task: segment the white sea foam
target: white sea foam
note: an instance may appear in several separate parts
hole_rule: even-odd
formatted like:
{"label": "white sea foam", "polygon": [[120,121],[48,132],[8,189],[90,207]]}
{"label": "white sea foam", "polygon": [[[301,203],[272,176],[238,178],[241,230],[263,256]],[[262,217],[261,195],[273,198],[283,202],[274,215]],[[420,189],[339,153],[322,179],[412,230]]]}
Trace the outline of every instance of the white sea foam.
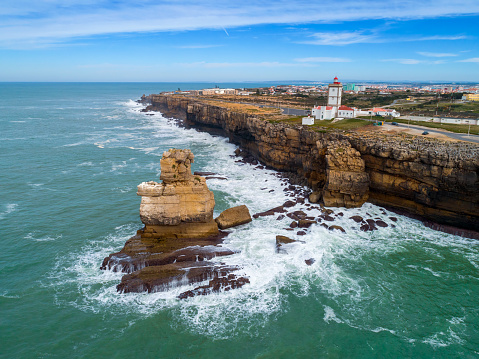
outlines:
{"label": "white sea foam", "polygon": [[325,322],[329,323],[332,321],[336,322],[337,323],[343,323],[343,321],[338,318],[332,308],[328,306],[324,306],[324,312],[325,310],[324,318],[323,318]]}
{"label": "white sea foam", "polygon": [[24,239],[36,241],[34,242],[48,242],[57,240],[62,238],[62,234],[53,236],[49,235],[40,235],[36,232],[30,232],[24,236]]}
{"label": "white sea foam", "polygon": [[11,213],[15,212],[17,210],[18,206],[18,204],[14,203],[8,203],[7,205],[6,203],[5,210],[2,212],[0,212],[0,220],[1,220],[5,218]]}

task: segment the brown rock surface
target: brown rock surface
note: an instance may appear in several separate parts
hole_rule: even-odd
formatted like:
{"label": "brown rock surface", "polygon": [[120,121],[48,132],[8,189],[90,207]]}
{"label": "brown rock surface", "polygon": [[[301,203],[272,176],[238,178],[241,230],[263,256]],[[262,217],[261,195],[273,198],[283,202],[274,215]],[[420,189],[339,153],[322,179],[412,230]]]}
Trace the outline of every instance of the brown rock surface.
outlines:
{"label": "brown rock surface", "polygon": [[190,223],[193,222],[210,222],[213,218],[213,211],[215,203],[213,194],[207,187],[205,179],[200,176],[193,176],[191,173],[191,164],[194,160],[194,157],[190,150],[171,150],[164,153],[161,162],[161,174],[159,178],[163,180],[163,184],[152,181],[148,182],[144,182],[139,185],[137,194],[142,197],[140,208],[140,217],[143,223],[150,225],[178,225],[182,222]]}
{"label": "brown rock surface", "polygon": [[[369,184],[369,176],[365,171],[365,164],[359,152],[352,147],[347,140],[330,142],[327,144],[326,161],[326,182],[322,194],[324,205],[330,207],[358,207],[368,200]],[[323,147],[323,144],[318,143],[318,147]]]}
{"label": "brown rock surface", "polygon": [[242,205],[240,206],[232,207],[222,212],[215,220],[218,225],[219,229],[225,229],[244,224],[251,222],[252,220],[251,216],[248,209],[246,205]]}

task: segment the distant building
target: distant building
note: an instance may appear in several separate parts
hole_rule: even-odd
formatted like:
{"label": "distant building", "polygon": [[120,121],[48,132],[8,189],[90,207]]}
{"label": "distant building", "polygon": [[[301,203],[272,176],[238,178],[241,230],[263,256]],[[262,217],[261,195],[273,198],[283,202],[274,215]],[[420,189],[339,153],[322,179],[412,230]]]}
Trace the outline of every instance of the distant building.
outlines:
{"label": "distant building", "polygon": [[235,95],[237,91],[234,89],[228,89],[214,88],[210,88],[212,89],[207,89],[199,90],[200,95]]}
{"label": "distant building", "polygon": [[355,84],[347,83],[349,84],[344,84],[343,86],[343,90],[346,91],[355,91],[356,89],[356,88]]}
{"label": "distant building", "polygon": [[462,96],[462,100],[467,101],[479,101],[479,94],[465,94]]}

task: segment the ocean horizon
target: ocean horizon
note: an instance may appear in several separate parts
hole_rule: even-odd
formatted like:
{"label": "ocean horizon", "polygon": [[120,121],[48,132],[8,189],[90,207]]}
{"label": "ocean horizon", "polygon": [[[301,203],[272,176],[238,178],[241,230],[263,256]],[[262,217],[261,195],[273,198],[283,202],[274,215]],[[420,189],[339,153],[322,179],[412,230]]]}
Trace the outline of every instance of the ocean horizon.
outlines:
{"label": "ocean horizon", "polygon": [[[215,217],[229,207],[246,204],[252,214],[268,210],[285,202],[284,181],[277,171],[236,162],[234,146],[226,138],[179,126],[176,121],[157,113],[140,112],[145,106],[137,102],[141,96],[165,91],[201,89],[216,82],[171,83],[119,82],[84,83],[66,82],[0,83],[0,237],[4,246],[0,256],[0,358],[94,358],[104,356],[119,358],[300,358],[386,357],[391,358],[479,358],[479,241],[431,230],[420,222],[368,203],[359,208],[334,208],[345,215],[335,221],[347,232],[331,231],[314,224],[301,242],[289,244],[285,253],[276,253],[275,235],[296,236],[284,229],[291,223],[289,218],[263,217],[231,230],[223,245],[238,252],[220,261],[241,267],[240,273],[250,278],[250,283],[237,290],[180,300],[177,295],[198,285],[183,285],[164,292],[119,294],[115,289],[123,274],[100,269],[103,258],[120,249],[142,226],[139,216],[140,197],[136,195],[137,185],[145,181],[159,181],[161,155],[170,148],[190,148],[196,157],[192,170],[214,172],[227,180],[213,179],[206,182],[216,197]],[[356,215],[381,219],[390,225],[372,232],[361,232],[349,218]],[[266,86],[279,82],[216,83],[225,87]],[[308,266],[304,261],[312,258],[315,262]]]}

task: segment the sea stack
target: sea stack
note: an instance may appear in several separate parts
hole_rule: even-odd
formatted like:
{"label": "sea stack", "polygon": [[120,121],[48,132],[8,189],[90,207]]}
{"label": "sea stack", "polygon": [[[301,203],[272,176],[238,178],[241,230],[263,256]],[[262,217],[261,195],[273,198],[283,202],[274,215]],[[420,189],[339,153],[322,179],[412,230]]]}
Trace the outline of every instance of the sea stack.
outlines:
{"label": "sea stack", "polygon": [[137,194],[142,197],[140,208],[140,219],[145,225],[145,236],[156,238],[177,238],[206,237],[218,234],[218,227],[213,218],[213,212],[215,204],[214,195],[207,187],[205,178],[198,176],[193,176],[191,172],[191,165],[194,161],[194,154],[189,150],[171,149],[164,153],[161,162],[161,172],[160,179],[162,183],[152,181],[139,184]]}
{"label": "sea stack", "polygon": [[[117,291],[124,293],[145,291],[150,292],[164,291],[179,286],[199,282],[209,281],[208,284],[180,293],[179,298],[184,299],[189,297],[238,288],[249,282],[248,278],[238,277],[231,272],[238,270],[238,266],[229,266],[217,261],[209,261],[214,258],[234,254],[235,252],[220,245],[229,232],[219,231],[217,223],[213,218],[215,202],[213,193],[209,190],[203,177],[191,174],[191,165],[194,159],[193,153],[189,150],[171,149],[164,153],[161,162],[161,183],[152,181],[139,184],[137,194],[141,196],[140,217],[145,226],[126,242],[121,251],[110,255],[104,259],[101,269],[125,272]],[[243,218],[240,223],[247,223]]]}

